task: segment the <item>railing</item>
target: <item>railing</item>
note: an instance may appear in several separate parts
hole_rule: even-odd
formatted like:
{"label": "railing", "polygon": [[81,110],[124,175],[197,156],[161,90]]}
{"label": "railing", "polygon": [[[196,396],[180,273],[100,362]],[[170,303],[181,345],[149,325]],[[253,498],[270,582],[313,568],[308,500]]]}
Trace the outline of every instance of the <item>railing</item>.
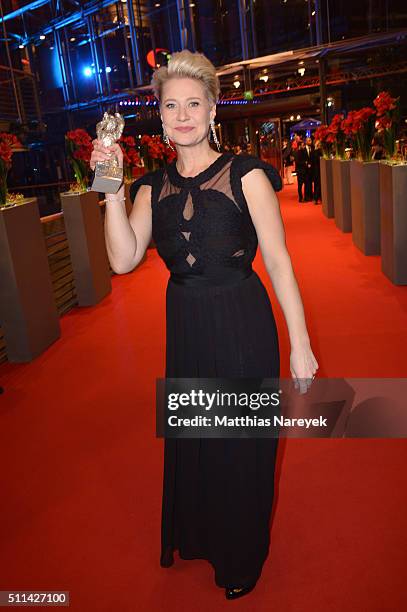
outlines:
{"label": "railing", "polygon": [[[50,215],[60,211],[61,207],[60,200],[60,192],[69,189],[69,184],[73,181],[56,181],[58,182],[36,184],[16,186],[9,187],[9,193],[23,193],[24,196],[29,197],[36,197],[41,218],[45,218]],[[36,193],[32,193],[34,189]]]}

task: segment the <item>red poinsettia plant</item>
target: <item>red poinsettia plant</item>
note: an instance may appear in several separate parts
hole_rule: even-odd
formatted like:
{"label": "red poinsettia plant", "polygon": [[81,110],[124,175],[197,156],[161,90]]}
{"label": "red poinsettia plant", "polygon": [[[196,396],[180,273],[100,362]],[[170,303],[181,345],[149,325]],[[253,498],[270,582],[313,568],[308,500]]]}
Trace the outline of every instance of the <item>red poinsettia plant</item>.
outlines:
{"label": "red poinsettia plant", "polygon": [[76,179],[76,183],[70,187],[74,190],[86,191],[88,184],[88,176],[90,165],[91,154],[93,149],[92,140],[89,134],[83,129],[79,128],[68,132],[65,136],[66,151]]}
{"label": "red poinsettia plant", "polygon": [[342,126],[342,123],[344,118],[342,114],[335,114],[331,122],[328,127],[328,136],[331,142],[333,142],[335,150],[335,157],[338,159],[345,159],[346,135]]}
{"label": "red poinsettia plant", "polygon": [[327,124],[322,124],[314,131],[314,136],[315,140],[320,142],[323,155],[324,159],[329,159],[331,156],[333,140],[334,140],[332,135],[329,131]]}
{"label": "red poinsettia plant", "polygon": [[391,159],[395,156],[396,150],[396,143],[397,131],[400,120],[400,99],[392,97],[389,92],[381,91],[373,101],[377,111],[377,126],[378,130],[383,136],[383,145],[385,150],[386,158]]}
{"label": "red poinsettia plant", "polygon": [[139,152],[137,149],[135,140],[133,136],[121,136],[118,142],[122,150],[123,154],[123,168],[124,178],[130,181],[131,180],[140,173],[140,170],[142,166],[141,159]]}
{"label": "red poinsettia plant", "polygon": [[141,153],[144,158],[145,165],[151,170],[156,164],[161,165],[165,162],[170,163],[176,156],[176,151],[173,151],[167,144],[163,142],[160,136],[143,135],[141,139]]}
{"label": "red poinsettia plant", "polygon": [[0,132],[0,205],[5,205],[8,193],[7,186],[7,175],[11,166],[12,156],[15,148],[22,146],[20,142],[16,136],[12,134],[4,132]]}
{"label": "red poinsettia plant", "polygon": [[375,131],[375,122],[376,114],[374,109],[369,107],[365,107],[357,111],[350,111],[347,116],[342,122],[342,128],[346,136],[352,143],[356,158],[362,161],[368,162],[372,160],[372,141]]}

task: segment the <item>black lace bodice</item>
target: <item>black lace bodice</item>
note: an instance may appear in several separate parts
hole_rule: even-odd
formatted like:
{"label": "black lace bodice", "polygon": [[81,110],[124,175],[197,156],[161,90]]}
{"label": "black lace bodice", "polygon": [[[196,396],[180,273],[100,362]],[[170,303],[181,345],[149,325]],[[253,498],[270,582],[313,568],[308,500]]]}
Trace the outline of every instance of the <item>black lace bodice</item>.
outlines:
{"label": "black lace bodice", "polygon": [[251,265],[256,253],[258,243],[256,233],[242,188],[241,179],[246,173],[255,168],[263,169],[276,191],[282,189],[282,182],[279,174],[274,167],[252,155],[237,155],[227,152],[218,157],[209,167],[194,177],[184,177],[178,173],[175,160],[164,168],[148,173],[136,180],[130,187],[130,197],[133,202],[138,189],[144,183],[152,186],[151,204],[152,208],[152,235],[159,254],[170,271],[179,274],[202,274],[219,266],[223,268],[244,268]]}

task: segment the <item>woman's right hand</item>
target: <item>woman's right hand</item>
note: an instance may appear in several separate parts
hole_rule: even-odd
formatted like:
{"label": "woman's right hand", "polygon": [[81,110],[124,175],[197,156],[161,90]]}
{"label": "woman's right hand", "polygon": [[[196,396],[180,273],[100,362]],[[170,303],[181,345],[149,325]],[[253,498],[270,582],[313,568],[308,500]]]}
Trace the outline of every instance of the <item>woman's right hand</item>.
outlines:
{"label": "woman's right hand", "polygon": [[90,160],[90,166],[93,171],[97,161],[106,161],[114,154],[117,156],[120,167],[123,167],[123,153],[119,144],[116,143],[110,147],[105,147],[102,141],[96,138],[92,141],[93,149]]}

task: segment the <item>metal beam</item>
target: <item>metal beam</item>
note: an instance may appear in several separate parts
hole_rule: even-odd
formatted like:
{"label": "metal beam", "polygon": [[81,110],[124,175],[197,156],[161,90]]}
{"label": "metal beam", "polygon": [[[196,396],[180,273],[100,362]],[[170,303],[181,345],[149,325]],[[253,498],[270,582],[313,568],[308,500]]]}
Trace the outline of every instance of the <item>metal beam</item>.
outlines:
{"label": "metal beam", "polygon": [[[407,72],[407,61],[402,63],[390,66],[379,66],[368,68],[360,68],[349,71],[341,71],[332,75],[327,75],[325,79],[326,85],[335,85],[362,80],[376,78],[383,76],[403,73]],[[273,82],[273,86],[264,91],[264,88],[254,90],[254,98],[259,102],[268,96],[280,93],[286,93],[296,90],[316,88],[320,86],[319,76],[301,77],[290,78],[289,83],[284,79]],[[226,93],[221,97],[220,102],[235,101],[243,100],[241,92],[232,92],[229,94]]]}
{"label": "metal beam", "polygon": [[241,42],[242,59],[248,61],[249,56],[248,43],[247,21],[246,16],[246,5],[245,0],[238,0],[238,5],[239,23]]}
{"label": "metal beam", "polygon": [[[143,75],[141,65],[139,42],[137,36],[137,31],[134,12],[133,0],[129,0],[127,3],[128,15],[128,21],[131,44],[131,49],[135,73],[136,77],[136,82],[141,85],[143,81]],[[142,28],[142,24],[140,21],[140,29]]]}
{"label": "metal beam", "polygon": [[[27,43],[37,39],[40,35],[46,35],[51,33],[55,30],[63,28],[80,20],[86,23],[86,17],[91,15],[97,12],[101,9],[116,3],[118,0],[93,0],[82,7],[80,11],[76,11],[67,15],[58,17],[51,20],[33,33],[27,36],[20,36],[18,43],[20,44],[27,44]],[[18,10],[19,14],[23,14],[30,5]],[[39,0],[44,4],[48,3],[51,0]],[[12,48],[17,48],[17,43],[16,43]]]}
{"label": "metal beam", "polygon": [[32,11],[46,4],[48,4],[49,0],[35,0],[35,1],[5,15],[0,18],[0,23],[4,21],[8,21],[12,19],[16,18],[22,15],[28,11]]}
{"label": "metal beam", "polygon": [[[16,107],[20,124],[24,122],[26,118],[25,113],[24,107],[21,101],[21,93],[17,79],[13,69],[13,64],[11,56],[5,20],[2,18],[2,29],[5,42],[6,52],[8,64],[13,90]],[[0,0],[0,16],[4,17],[2,1]]]}

